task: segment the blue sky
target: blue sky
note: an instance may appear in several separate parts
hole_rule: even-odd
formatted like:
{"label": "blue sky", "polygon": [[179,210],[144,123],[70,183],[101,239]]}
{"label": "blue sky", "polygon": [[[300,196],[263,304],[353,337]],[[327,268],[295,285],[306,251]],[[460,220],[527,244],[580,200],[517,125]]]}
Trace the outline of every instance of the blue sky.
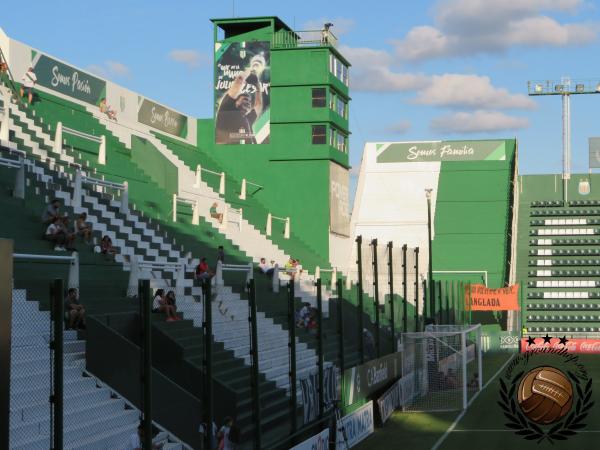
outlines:
{"label": "blue sky", "polygon": [[[352,102],[350,112],[352,165],[358,167],[364,141],[462,139],[518,137],[521,173],[544,173],[561,171],[561,103],[559,97],[527,98],[527,80],[571,78],[600,80],[600,2],[581,0],[454,0],[407,2],[403,1],[330,1],[236,0],[235,16],[276,15],[295,29],[316,28],[326,20],[332,21],[343,52],[353,65],[350,72]],[[209,18],[232,16],[232,0],[113,1],[91,2],[56,0],[28,2],[28,7],[2,16],[0,25],[8,35],[76,65],[100,73],[118,83],[196,117],[209,117],[212,113],[212,25]],[[587,138],[599,135],[600,94],[572,98],[572,122],[573,172],[587,172]]]}

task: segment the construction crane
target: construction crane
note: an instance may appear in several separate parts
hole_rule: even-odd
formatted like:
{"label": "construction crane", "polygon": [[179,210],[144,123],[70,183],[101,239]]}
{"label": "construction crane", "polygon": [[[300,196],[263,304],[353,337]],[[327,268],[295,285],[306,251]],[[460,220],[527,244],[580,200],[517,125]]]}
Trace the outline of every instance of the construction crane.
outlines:
{"label": "construction crane", "polygon": [[600,80],[572,80],[568,77],[562,77],[560,81],[528,81],[528,96],[562,95],[562,138],[563,154],[562,159],[563,199],[567,202],[567,188],[571,173],[571,138],[570,115],[570,95],[596,94],[600,94]]}

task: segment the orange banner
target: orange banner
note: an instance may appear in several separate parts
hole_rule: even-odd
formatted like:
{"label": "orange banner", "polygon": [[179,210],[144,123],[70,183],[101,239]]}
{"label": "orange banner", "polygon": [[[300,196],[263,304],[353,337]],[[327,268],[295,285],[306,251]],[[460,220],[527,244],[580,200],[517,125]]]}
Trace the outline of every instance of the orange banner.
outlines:
{"label": "orange banner", "polygon": [[503,288],[492,289],[480,284],[472,284],[465,294],[465,302],[467,310],[478,311],[492,311],[515,310],[519,310],[518,294],[519,288],[518,284]]}

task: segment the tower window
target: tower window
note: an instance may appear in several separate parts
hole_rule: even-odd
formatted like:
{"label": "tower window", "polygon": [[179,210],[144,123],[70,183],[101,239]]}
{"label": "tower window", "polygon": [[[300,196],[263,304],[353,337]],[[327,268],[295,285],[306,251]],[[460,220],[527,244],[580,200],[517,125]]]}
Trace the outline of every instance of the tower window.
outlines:
{"label": "tower window", "polygon": [[312,107],[314,108],[321,107],[325,107],[326,105],[326,89],[324,88],[313,88],[312,91]]}
{"label": "tower window", "polygon": [[326,144],[327,141],[326,136],[326,126],[324,125],[313,125],[312,128],[312,144]]}

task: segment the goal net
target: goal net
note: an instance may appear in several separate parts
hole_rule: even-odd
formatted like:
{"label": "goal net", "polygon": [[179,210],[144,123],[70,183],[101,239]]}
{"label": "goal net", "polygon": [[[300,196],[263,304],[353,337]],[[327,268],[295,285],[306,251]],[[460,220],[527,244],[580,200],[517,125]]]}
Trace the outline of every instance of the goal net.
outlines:
{"label": "goal net", "polygon": [[401,398],[404,411],[445,411],[465,409],[471,397],[482,388],[481,325],[468,326],[450,325],[428,325],[424,332],[402,334],[402,365]]}

